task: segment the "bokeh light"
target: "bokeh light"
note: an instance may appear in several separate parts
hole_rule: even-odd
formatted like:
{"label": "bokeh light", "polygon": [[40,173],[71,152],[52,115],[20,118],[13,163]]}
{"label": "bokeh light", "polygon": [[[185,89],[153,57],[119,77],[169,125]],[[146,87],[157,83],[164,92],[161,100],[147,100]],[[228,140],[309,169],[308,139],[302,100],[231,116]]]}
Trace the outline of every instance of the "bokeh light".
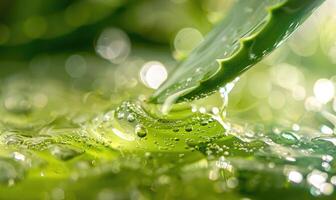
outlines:
{"label": "bokeh light", "polygon": [[100,35],[96,43],[96,50],[99,55],[115,64],[122,63],[127,58],[130,53],[131,49],[131,46],[130,41],[127,35],[122,30],[114,28],[108,28],[103,31]]}
{"label": "bokeh light", "polygon": [[202,43],[203,38],[202,34],[196,29],[194,28],[182,28],[177,34],[174,40],[174,47],[176,51],[177,57],[186,57],[201,41]]}
{"label": "bokeh light", "polygon": [[159,88],[160,85],[167,79],[168,75],[167,71],[165,67],[162,63],[155,61],[151,61],[144,64],[140,72],[140,77],[142,81],[146,86],[150,88],[155,89]]}
{"label": "bokeh light", "polygon": [[335,88],[333,82],[327,79],[319,79],[314,85],[314,92],[315,96],[319,102],[324,103],[326,103],[332,100],[335,94]]}
{"label": "bokeh light", "polygon": [[86,72],[87,68],[87,64],[85,60],[82,56],[78,55],[72,55],[66,60],[65,67],[67,73],[73,78],[78,78],[83,76]]}

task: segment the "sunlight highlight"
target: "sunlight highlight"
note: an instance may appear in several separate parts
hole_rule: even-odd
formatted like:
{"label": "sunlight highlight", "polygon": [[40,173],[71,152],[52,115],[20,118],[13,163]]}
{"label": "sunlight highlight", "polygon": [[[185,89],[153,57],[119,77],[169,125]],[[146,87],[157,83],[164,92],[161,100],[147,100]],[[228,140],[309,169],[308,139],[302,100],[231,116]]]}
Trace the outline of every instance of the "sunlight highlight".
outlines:
{"label": "sunlight highlight", "polygon": [[146,86],[150,88],[155,89],[159,88],[160,85],[167,79],[168,75],[167,71],[165,67],[162,63],[156,61],[152,61],[144,64],[140,72],[140,77],[142,81]]}
{"label": "sunlight highlight", "polygon": [[335,94],[335,90],[333,82],[329,81],[331,80],[324,79],[320,79],[315,83],[314,88],[314,94],[317,100],[322,103],[324,104],[327,103],[332,100]]}

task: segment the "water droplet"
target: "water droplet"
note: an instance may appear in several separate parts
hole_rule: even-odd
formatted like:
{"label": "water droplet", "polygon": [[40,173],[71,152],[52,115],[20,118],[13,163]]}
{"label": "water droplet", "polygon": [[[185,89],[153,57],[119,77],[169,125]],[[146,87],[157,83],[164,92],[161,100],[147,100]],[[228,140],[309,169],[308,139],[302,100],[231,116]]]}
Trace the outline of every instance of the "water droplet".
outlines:
{"label": "water droplet", "polygon": [[191,132],[193,130],[192,126],[189,126],[189,125],[185,127],[185,131],[187,132]]}
{"label": "water droplet", "polygon": [[201,126],[205,126],[208,125],[209,121],[208,123],[208,120],[203,120],[200,122]]}
{"label": "water droplet", "polygon": [[251,60],[255,60],[257,57],[254,53],[250,53],[249,56],[249,57]]}
{"label": "water droplet", "polygon": [[151,158],[152,156],[151,152],[145,152],[145,157],[147,158]]}
{"label": "water droplet", "polygon": [[312,139],[312,143],[313,142],[319,146],[319,147],[326,148],[334,148],[336,145],[336,138],[334,137],[324,136],[320,136],[322,137],[316,137]]}
{"label": "water droplet", "polygon": [[18,152],[13,152],[13,156],[15,160],[21,161],[25,161],[26,158],[25,155],[22,154]]}
{"label": "water droplet", "polygon": [[50,147],[50,151],[52,155],[61,160],[66,161],[78,156],[83,153],[82,151],[72,148],[74,147],[70,147],[63,145],[53,145]]}
{"label": "water droplet", "polygon": [[146,137],[146,136],[148,132],[148,130],[142,125],[137,125],[135,129],[135,131],[137,135],[137,136],[141,138]]}
{"label": "water droplet", "polygon": [[223,87],[222,86],[219,90],[223,103],[222,110],[222,116],[225,117],[226,117],[226,111],[228,106],[229,98],[229,94],[232,90],[236,84],[240,79],[238,76],[237,78],[235,78],[232,82],[228,83]]}
{"label": "water droplet", "polygon": [[124,112],[118,112],[117,114],[117,118],[120,120],[124,118],[125,114]]}
{"label": "water droplet", "polygon": [[331,165],[327,162],[322,162],[321,166],[326,170],[324,171],[329,171],[331,169]]}
{"label": "water droplet", "polygon": [[334,130],[328,126],[326,125],[322,125],[320,129],[321,133],[328,135],[332,135],[334,132]]}
{"label": "water droplet", "polygon": [[135,120],[135,116],[133,114],[129,114],[127,117],[127,121],[130,122],[134,122]]}
{"label": "water droplet", "polygon": [[294,133],[290,131],[285,131],[280,134],[281,138],[279,138],[281,143],[286,144],[292,145],[298,143],[299,141],[299,140],[298,136]]}

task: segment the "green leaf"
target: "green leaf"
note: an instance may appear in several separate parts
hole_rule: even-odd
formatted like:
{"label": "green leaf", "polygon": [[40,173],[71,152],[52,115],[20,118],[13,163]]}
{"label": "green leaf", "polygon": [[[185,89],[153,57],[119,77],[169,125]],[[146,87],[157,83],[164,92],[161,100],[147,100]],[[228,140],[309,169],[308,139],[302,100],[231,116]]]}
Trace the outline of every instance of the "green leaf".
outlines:
{"label": "green leaf", "polygon": [[201,98],[213,93],[218,89],[233,80],[251,67],[275,49],[298,28],[298,26],[325,0],[288,0],[282,1],[276,0],[237,0],[229,14],[224,19],[189,56],[185,61],[180,64],[170,77],[150,98],[150,102],[156,103],[188,101]]}

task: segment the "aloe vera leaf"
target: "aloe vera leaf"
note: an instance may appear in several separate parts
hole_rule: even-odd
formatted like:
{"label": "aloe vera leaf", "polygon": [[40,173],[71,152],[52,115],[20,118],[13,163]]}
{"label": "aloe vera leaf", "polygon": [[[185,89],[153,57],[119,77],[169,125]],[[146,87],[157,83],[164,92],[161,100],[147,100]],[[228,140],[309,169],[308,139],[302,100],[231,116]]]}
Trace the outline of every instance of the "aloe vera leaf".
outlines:
{"label": "aloe vera leaf", "polygon": [[185,61],[180,64],[170,77],[150,98],[150,102],[156,103],[188,101],[201,98],[213,93],[220,87],[233,80],[251,67],[274,50],[300,26],[303,22],[324,0],[288,0],[282,1],[262,0],[253,0],[249,1],[243,0],[238,0],[235,4],[227,16],[206,38],[190,55]]}

